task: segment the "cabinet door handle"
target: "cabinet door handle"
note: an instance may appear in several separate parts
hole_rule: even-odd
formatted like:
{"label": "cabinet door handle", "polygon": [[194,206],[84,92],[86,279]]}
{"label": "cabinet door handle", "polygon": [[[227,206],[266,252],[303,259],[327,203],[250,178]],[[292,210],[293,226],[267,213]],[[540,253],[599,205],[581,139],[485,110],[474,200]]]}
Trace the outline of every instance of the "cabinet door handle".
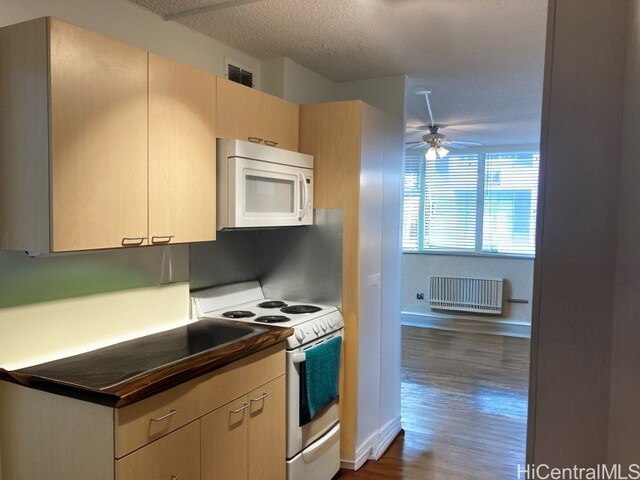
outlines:
{"label": "cabinet door handle", "polygon": [[231,410],[230,413],[239,413],[248,408],[249,406],[250,405],[245,403],[243,406],[235,410]]}
{"label": "cabinet door handle", "polygon": [[171,241],[175,236],[173,235],[156,235],[152,236],[151,241],[153,243],[170,243]]}
{"label": "cabinet door handle", "polygon": [[265,145],[274,147],[278,145],[278,142],[277,142],[270,140],[264,140],[264,143]]}
{"label": "cabinet door handle", "polygon": [[257,143],[262,143],[263,141],[263,139],[262,138],[254,137],[248,137],[248,141],[250,142]]}
{"label": "cabinet door handle", "polygon": [[252,402],[257,402],[262,400],[268,397],[270,395],[267,393],[263,393],[260,397],[253,399],[249,400]]}
{"label": "cabinet door handle", "polygon": [[174,475],[171,475],[171,479],[169,480],[178,480],[178,477]]}
{"label": "cabinet door handle", "polygon": [[171,409],[169,413],[160,417],[154,418],[150,418],[151,422],[159,422],[168,418],[178,413],[177,409]]}
{"label": "cabinet door handle", "polygon": [[122,240],[121,245],[126,246],[133,246],[142,245],[144,241],[148,238],[147,236],[144,236],[140,237],[124,237]]}

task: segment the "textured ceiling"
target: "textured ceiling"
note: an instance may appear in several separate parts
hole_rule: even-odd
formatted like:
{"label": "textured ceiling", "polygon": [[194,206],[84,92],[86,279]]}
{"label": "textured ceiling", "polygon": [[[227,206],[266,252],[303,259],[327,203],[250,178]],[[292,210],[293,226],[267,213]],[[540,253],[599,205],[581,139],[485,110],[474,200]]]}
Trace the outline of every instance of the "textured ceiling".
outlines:
{"label": "textured ceiling", "polygon": [[[285,56],[337,82],[404,74],[409,76],[407,107],[408,140],[418,140],[422,134],[410,128],[429,123],[424,98],[413,94],[415,90],[430,88],[435,122],[450,128],[442,130],[452,139],[479,141],[486,145],[538,143],[539,137],[547,0],[263,0],[258,2],[182,18],[178,22],[261,59]],[[223,2],[223,0],[131,0],[162,16]]]}

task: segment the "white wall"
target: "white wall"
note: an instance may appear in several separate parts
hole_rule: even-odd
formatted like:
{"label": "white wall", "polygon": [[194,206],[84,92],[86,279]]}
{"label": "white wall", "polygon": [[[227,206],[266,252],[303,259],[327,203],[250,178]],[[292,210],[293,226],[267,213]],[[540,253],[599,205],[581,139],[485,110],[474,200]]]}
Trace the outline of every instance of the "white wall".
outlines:
{"label": "white wall", "polygon": [[362,139],[363,144],[360,174],[359,213],[359,233],[360,243],[359,256],[358,353],[358,406],[357,411],[356,460],[369,457],[369,451],[377,445],[379,428],[379,409],[382,390],[380,379],[381,315],[383,291],[380,282],[370,282],[371,276],[382,274],[382,221],[383,197],[379,194],[383,189],[383,177],[384,115],[369,106],[364,106],[363,112]]}
{"label": "white wall", "polygon": [[264,91],[296,103],[305,104],[349,100],[362,100],[397,119],[402,122],[402,136],[404,130],[406,75],[401,75],[349,82],[335,82],[305,67],[286,57],[276,57],[262,61],[262,83]]}
{"label": "white wall", "polygon": [[[617,241],[618,194],[625,55],[626,0],[550,0],[548,40],[545,70],[541,148],[541,196],[535,267],[527,462],[557,466],[591,466],[606,461],[608,428],[611,340]],[[638,368],[626,380],[636,382]],[[633,188],[637,190],[637,177],[623,182],[634,182]],[[636,202],[631,210],[632,214],[638,215]],[[634,440],[637,455],[637,434]]]}
{"label": "white wall", "polygon": [[[437,275],[485,278],[501,278],[505,279],[503,298],[514,298],[528,300],[528,304],[510,303],[504,302],[503,316],[497,318],[501,320],[527,323],[531,323],[531,307],[533,287],[533,259],[519,258],[507,258],[483,256],[461,256],[441,254],[430,254],[404,253],[402,257],[402,289],[401,306],[402,312],[446,316],[446,313],[432,311],[429,306],[429,276]],[[417,293],[424,293],[424,300],[419,300],[415,297]],[[459,317],[461,314],[451,314]]]}
{"label": "white wall", "polygon": [[0,4],[0,26],[10,25],[34,18],[45,16],[52,16],[127,43],[219,75],[224,75],[224,57],[227,56],[255,69],[257,82],[260,81],[261,62],[253,57],[204,35],[191,30],[175,22],[166,22],[157,15],[131,2],[124,0],[3,0]]}
{"label": "white wall", "polygon": [[348,100],[359,99],[398,119],[403,119],[402,135],[404,135],[405,101],[406,79],[406,75],[398,75],[357,81],[337,83],[339,100]]}
{"label": "white wall", "polygon": [[261,84],[263,92],[293,101],[285,96],[285,63],[287,59],[284,57],[274,57],[263,61],[262,60],[261,75]]}
{"label": "white wall", "polygon": [[274,57],[263,61],[262,79],[263,91],[281,97],[289,101],[301,104],[308,104],[335,101],[340,99],[339,84],[301,65],[286,57]]}
{"label": "white wall", "polygon": [[638,377],[640,370],[640,250],[638,244],[640,237],[640,189],[638,185],[640,177],[640,162],[638,156],[640,149],[640,56],[640,0],[628,1],[627,24],[626,75],[625,80],[622,155],[620,171],[620,189],[618,219],[618,244],[615,285],[615,301],[613,329],[609,434],[609,462],[627,464],[638,463],[638,433],[640,429],[640,408],[638,402],[640,395],[640,384]]}
{"label": "white wall", "polygon": [[400,122],[393,115],[385,115],[384,158],[383,162],[382,279],[381,288],[383,292],[381,306],[380,380],[379,431],[378,450],[373,452],[373,457],[377,459],[383,454],[387,446],[401,428],[400,418],[401,408],[401,329],[400,321],[401,271],[401,214],[400,210],[403,181],[403,165],[404,121]]}
{"label": "white wall", "polygon": [[84,352],[129,339],[183,325],[189,322],[189,283],[182,283],[112,292],[24,305],[0,309],[0,329],[3,333],[0,337],[0,367],[10,370]]}

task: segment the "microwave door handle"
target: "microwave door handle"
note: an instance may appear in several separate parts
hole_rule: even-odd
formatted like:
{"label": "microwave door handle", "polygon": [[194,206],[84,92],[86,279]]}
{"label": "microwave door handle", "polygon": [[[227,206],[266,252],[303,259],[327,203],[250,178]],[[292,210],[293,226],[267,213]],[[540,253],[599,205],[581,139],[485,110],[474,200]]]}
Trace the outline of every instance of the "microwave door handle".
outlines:
{"label": "microwave door handle", "polygon": [[303,173],[298,173],[299,179],[303,186],[303,190],[304,194],[303,199],[303,208],[299,212],[299,220],[302,220],[306,216],[309,206],[310,201],[308,187],[306,180],[306,178]]}

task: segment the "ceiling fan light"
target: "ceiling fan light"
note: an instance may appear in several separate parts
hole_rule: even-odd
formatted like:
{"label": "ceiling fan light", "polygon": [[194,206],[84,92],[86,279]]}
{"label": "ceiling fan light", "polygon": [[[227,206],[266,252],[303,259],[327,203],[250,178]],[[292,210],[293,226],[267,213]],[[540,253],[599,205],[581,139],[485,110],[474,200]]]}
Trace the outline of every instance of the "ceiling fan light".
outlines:
{"label": "ceiling fan light", "polygon": [[441,146],[439,146],[435,149],[440,159],[446,156],[449,152],[449,150]]}
{"label": "ceiling fan light", "polygon": [[431,146],[427,151],[425,155],[426,160],[436,160],[437,156],[436,148],[433,146]]}

